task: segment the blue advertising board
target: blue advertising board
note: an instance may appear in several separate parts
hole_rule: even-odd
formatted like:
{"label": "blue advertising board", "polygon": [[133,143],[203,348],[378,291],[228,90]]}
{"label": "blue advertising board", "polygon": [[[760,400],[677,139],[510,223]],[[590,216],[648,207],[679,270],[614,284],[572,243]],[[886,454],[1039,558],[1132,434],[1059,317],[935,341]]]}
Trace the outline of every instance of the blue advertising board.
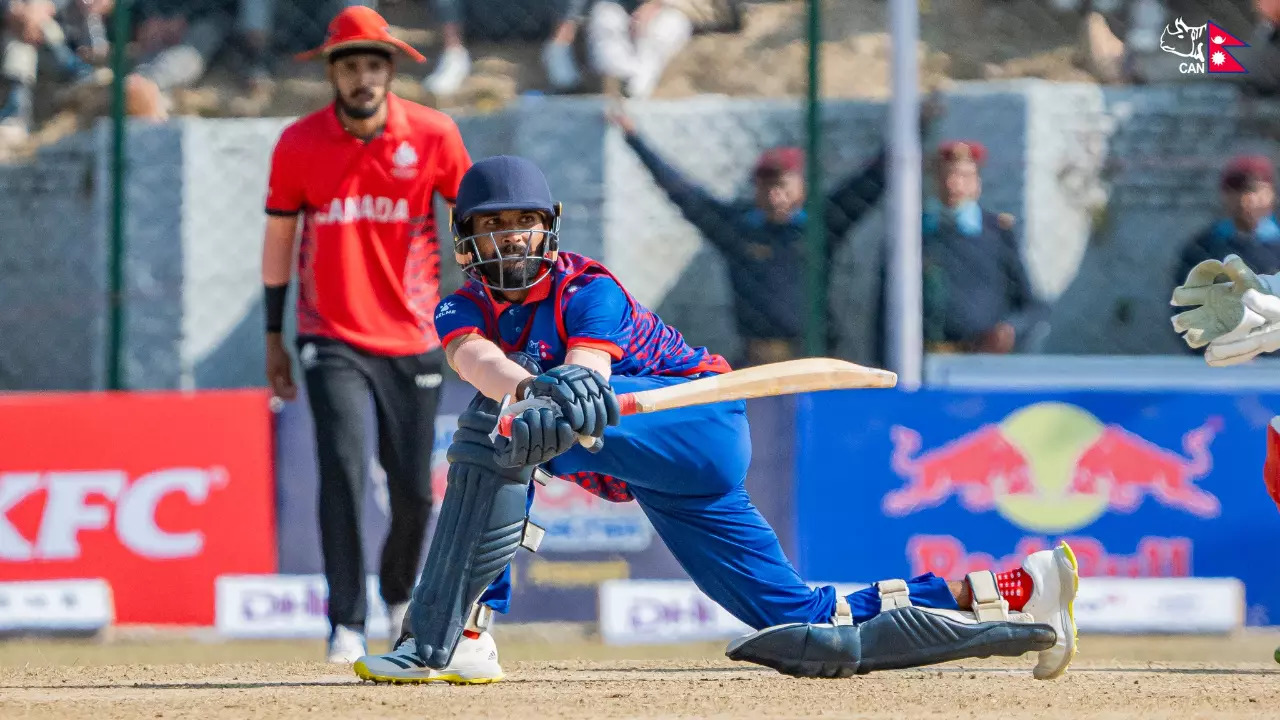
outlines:
{"label": "blue advertising board", "polygon": [[1015,567],[1025,555],[1067,539],[1080,559],[1082,576],[1161,577],[1236,577],[1246,584],[1249,624],[1280,623],[1280,575],[1276,574],[1272,551],[1280,534],[1280,515],[1262,481],[1267,422],[1280,411],[1279,394],[1126,392],[967,392],[923,390],[834,392],[802,396],[798,401],[796,483],[799,568],[803,577],[842,582],[869,582],[930,572],[955,580],[974,569]]}

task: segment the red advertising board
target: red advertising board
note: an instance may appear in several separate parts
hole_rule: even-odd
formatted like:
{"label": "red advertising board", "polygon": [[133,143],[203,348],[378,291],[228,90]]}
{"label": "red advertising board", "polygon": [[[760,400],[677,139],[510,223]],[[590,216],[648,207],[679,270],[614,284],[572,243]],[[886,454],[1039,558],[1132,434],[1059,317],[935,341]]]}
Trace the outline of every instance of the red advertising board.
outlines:
{"label": "red advertising board", "polygon": [[271,449],[271,420],[266,391],[237,391],[23,394],[0,396],[0,581],[75,578],[105,578],[112,586],[118,623],[213,625],[215,577],[225,573],[273,573],[277,565]]}

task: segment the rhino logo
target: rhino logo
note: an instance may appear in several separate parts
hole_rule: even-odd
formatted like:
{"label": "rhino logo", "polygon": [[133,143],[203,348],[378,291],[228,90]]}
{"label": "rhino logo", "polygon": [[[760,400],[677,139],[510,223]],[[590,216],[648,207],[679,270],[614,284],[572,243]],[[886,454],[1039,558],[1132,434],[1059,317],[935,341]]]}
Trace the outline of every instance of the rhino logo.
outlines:
{"label": "rhino logo", "polygon": [[1188,26],[1180,16],[1172,25],[1168,25],[1163,29],[1160,40],[1160,48],[1164,51],[1182,57],[1196,60],[1201,63],[1205,63],[1204,44],[1203,38],[1207,28],[1207,23],[1199,26]]}

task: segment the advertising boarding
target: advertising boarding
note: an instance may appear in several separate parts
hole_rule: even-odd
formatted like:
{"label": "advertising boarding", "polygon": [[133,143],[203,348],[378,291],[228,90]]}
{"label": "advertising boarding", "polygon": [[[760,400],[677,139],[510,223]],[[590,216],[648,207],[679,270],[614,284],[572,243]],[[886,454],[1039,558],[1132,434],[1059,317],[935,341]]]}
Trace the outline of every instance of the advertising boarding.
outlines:
{"label": "advertising boarding", "polygon": [[266,391],[244,391],[29,394],[0,396],[0,581],[106,580],[117,623],[213,625],[215,579],[223,574],[276,572],[276,542],[271,470],[270,416]]}
{"label": "advertising boarding", "polygon": [[868,582],[930,572],[954,580],[975,569],[1005,570],[1017,566],[1025,555],[1068,540],[1078,558],[1082,577],[1143,578],[1239,578],[1245,587],[1249,625],[1280,621],[1280,578],[1273,573],[1270,552],[1280,534],[1280,516],[1262,481],[1267,422],[1280,410],[1280,396],[1224,393],[1091,392],[1061,393],[920,391],[815,394],[801,399],[797,420],[797,492],[802,576]]}

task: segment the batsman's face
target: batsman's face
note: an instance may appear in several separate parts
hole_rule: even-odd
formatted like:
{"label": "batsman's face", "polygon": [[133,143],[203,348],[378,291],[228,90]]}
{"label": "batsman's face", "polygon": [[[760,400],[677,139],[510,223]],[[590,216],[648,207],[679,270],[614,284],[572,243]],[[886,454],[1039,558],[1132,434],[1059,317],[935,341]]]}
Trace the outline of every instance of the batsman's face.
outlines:
{"label": "batsman's face", "polygon": [[764,213],[769,222],[779,224],[789,222],[793,214],[801,208],[805,201],[805,191],[804,180],[801,174],[796,172],[786,172],[774,174],[765,174],[757,176],[755,182],[757,207]]}
{"label": "batsman's face", "polygon": [[968,160],[945,163],[941,169],[939,180],[939,190],[940,200],[949,207],[955,207],[963,203],[977,200],[981,193],[981,181],[977,166],[974,162]]}
{"label": "batsman's face", "polygon": [[501,262],[492,262],[484,265],[484,272],[493,282],[515,287],[530,282],[541,272],[541,263],[539,259],[549,225],[542,212],[527,210],[505,210],[491,212],[478,213],[472,216],[470,232],[473,236],[482,260],[495,261],[501,258]]}
{"label": "batsman's face", "polygon": [[345,114],[356,119],[366,119],[376,114],[385,102],[393,71],[392,63],[384,56],[376,53],[366,53],[345,56],[330,64],[328,72],[335,94],[335,99]]}

